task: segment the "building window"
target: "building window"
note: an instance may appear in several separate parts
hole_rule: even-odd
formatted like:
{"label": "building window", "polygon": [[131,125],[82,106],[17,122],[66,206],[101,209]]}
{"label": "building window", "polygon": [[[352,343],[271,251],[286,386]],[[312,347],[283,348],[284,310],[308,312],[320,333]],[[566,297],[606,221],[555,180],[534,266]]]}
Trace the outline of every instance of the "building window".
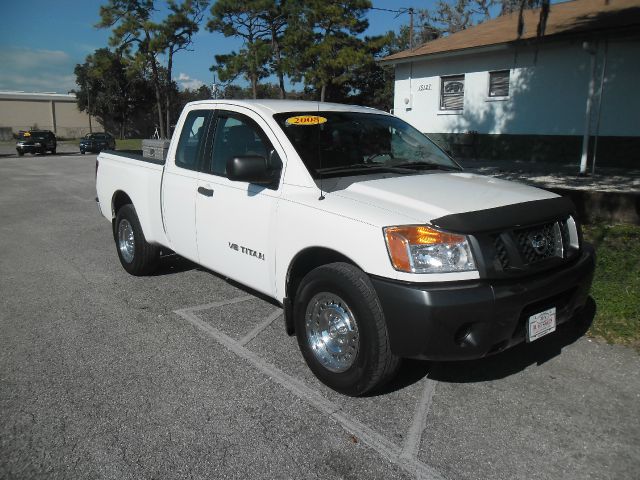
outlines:
{"label": "building window", "polygon": [[465,75],[458,75],[456,76],[441,77],[441,83],[440,110],[462,110],[464,102],[464,87]]}
{"label": "building window", "polygon": [[500,71],[489,72],[489,97],[509,97],[510,70],[504,70]]}

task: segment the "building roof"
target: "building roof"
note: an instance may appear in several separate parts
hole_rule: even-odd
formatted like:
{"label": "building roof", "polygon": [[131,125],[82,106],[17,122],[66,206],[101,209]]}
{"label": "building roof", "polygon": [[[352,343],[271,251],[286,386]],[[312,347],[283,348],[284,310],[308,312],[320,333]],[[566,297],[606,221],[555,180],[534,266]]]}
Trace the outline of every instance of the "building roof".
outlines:
{"label": "building roof", "polygon": [[[563,37],[590,32],[601,32],[614,29],[618,31],[625,30],[640,30],[640,0],[575,0],[551,5],[544,37],[545,39]],[[524,17],[524,31],[521,37],[517,38],[518,12],[499,17],[450,35],[426,43],[412,50],[407,50],[385,57],[382,63],[399,63],[419,57],[456,52],[462,53],[466,50],[496,46],[535,39],[537,35],[537,28],[541,9],[525,10]]]}
{"label": "building roof", "polygon": [[0,91],[0,99],[5,100],[34,100],[47,101],[70,102],[76,102],[76,94],[61,94],[49,92],[32,92],[10,91]]}

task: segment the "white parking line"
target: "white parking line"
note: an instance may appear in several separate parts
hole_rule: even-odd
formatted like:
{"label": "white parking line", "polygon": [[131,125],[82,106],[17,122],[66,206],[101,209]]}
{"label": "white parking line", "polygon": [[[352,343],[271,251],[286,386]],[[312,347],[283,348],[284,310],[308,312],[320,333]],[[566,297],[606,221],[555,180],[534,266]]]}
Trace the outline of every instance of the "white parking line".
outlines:
{"label": "white parking line", "polygon": [[[250,300],[254,296],[245,296],[225,301],[177,310],[175,313],[214,339],[229,350],[248,362],[271,379],[292,393],[339,423],[348,431],[377,452],[382,457],[418,478],[426,480],[443,480],[442,475],[432,467],[417,460],[417,451],[425,419],[431,402],[424,401],[428,388],[433,395],[433,387],[425,388],[415,415],[409,435],[411,441],[407,440],[402,448],[381,434],[344,413],[339,405],[327,399],[300,380],[285,373],[219,330],[197,317],[195,312]],[[242,339],[245,340],[255,332],[251,339],[257,335],[283,312],[275,312]],[[428,384],[434,382],[428,379]]]}
{"label": "white parking line", "polygon": [[240,297],[236,297],[232,299],[201,305],[181,310],[174,312],[179,314],[180,311],[184,311],[195,312],[232,304],[239,303],[250,300],[257,297],[250,295]]}
{"label": "white parking line", "polygon": [[259,324],[239,341],[239,344],[243,346],[247,344],[257,336],[261,332],[268,327],[271,323],[282,315],[282,309],[278,309],[266,318],[263,322]]}
{"label": "white parking line", "polygon": [[417,458],[418,453],[423,432],[425,428],[426,419],[430,409],[435,388],[436,382],[425,376],[424,382],[424,386],[421,397],[418,401],[414,415],[413,421],[407,434],[402,449],[401,458]]}

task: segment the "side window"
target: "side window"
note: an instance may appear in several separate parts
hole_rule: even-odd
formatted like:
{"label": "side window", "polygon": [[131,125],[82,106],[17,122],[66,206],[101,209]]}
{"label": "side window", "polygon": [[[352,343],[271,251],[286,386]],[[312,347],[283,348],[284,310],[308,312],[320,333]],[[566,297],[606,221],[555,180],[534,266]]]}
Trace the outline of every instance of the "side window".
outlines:
{"label": "side window", "polygon": [[211,110],[197,110],[189,113],[182,128],[179,141],[176,152],[175,163],[179,167],[191,170],[197,170],[200,156],[200,152],[203,148],[205,142],[207,121],[211,113]]}
{"label": "side window", "polygon": [[240,115],[231,116],[221,112],[217,119],[210,165],[210,173],[221,176],[226,176],[226,165],[230,158],[245,156],[261,156],[275,163],[273,169],[280,168],[279,161],[272,147],[258,126],[254,124],[251,120]]}

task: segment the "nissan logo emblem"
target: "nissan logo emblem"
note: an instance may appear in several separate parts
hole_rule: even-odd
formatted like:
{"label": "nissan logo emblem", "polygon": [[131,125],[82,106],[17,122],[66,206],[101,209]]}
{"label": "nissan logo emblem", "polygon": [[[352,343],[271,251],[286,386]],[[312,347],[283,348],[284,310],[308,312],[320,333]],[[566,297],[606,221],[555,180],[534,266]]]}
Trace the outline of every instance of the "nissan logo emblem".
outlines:
{"label": "nissan logo emblem", "polygon": [[539,254],[543,254],[546,246],[547,246],[547,240],[545,236],[540,232],[529,235],[530,243],[533,249]]}

